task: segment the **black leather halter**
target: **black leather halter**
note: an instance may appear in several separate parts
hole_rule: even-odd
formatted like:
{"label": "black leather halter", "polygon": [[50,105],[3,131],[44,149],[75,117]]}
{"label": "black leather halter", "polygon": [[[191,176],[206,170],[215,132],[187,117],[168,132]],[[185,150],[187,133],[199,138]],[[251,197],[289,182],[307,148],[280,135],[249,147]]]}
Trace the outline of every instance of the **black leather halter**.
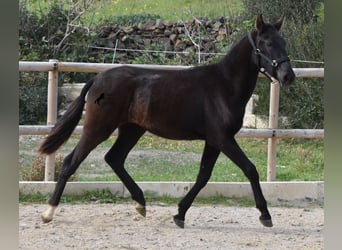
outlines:
{"label": "black leather halter", "polygon": [[257,58],[257,67],[259,68],[259,72],[260,72],[266,76],[270,81],[273,81],[272,77],[275,77],[268,73],[265,68],[260,65],[260,61],[261,57],[269,63],[273,68],[273,72],[271,73],[275,73],[276,68],[282,63],[290,60],[288,56],[285,56],[278,59],[271,59],[263,53],[262,52],[261,50],[257,48],[252,37],[252,33],[248,33],[248,38],[250,43]]}

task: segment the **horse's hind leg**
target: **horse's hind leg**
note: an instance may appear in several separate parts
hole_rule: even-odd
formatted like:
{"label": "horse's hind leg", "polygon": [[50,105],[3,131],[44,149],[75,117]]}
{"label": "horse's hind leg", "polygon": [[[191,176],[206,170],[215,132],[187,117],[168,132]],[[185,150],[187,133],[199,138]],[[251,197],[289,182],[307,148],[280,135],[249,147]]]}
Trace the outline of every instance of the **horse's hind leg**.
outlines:
{"label": "horse's hind leg", "polygon": [[187,211],[190,207],[195,198],[200,191],[207,183],[210,178],[213,168],[220,152],[220,151],[214,148],[206,143],[205,146],[201,161],[200,170],[196,180],[196,183],[178,205],[178,214],[174,216],[174,221],[179,227],[184,228],[185,215]]}
{"label": "horse's hind leg", "polygon": [[259,179],[259,175],[255,166],[247,157],[241,149],[234,138],[232,138],[224,141],[222,148],[222,152],[226,155],[243,171],[245,175],[250,181],[256,204],[256,207],[261,211],[260,221],[264,226],[269,227],[273,227],[271,216],[268,210],[266,201],[264,197],[260,186]]}
{"label": "horse's hind leg", "polygon": [[83,134],[80,140],[72,152],[64,159],[62,169],[59,175],[58,180],[53,193],[48,203],[49,203],[48,209],[41,215],[41,219],[46,223],[51,221],[53,217],[55,210],[59,203],[63,192],[67,182],[71,175],[74,174],[81,163],[95,147],[107,138],[109,136],[99,136],[95,137],[87,136]]}
{"label": "horse's hind leg", "polygon": [[128,173],[124,167],[124,163],[127,156],[129,152],[134,146],[145,132],[143,128],[133,124],[126,124],[118,128],[119,132],[118,137],[115,143],[105,156],[105,160],[111,167],[129,191],[131,193],[132,199],[136,201],[138,204],[136,208],[141,215],[146,216],[145,200],[143,192],[140,188]]}

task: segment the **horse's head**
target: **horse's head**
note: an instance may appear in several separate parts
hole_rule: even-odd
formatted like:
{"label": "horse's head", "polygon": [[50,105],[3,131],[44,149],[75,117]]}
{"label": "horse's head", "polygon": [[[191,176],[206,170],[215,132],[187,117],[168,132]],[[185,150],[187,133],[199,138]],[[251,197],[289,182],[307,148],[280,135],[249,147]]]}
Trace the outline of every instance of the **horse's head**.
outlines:
{"label": "horse's head", "polygon": [[279,81],[283,86],[289,85],[295,80],[295,75],[290,62],[286,49],[286,44],[284,40],[280,35],[278,31],[279,31],[284,21],[284,17],[272,24],[268,24],[264,23],[262,15],[258,15],[255,24],[256,28],[256,32],[255,45],[251,43],[253,43],[252,37],[249,36],[250,41],[254,50],[255,55],[256,63],[261,72],[268,74]]}

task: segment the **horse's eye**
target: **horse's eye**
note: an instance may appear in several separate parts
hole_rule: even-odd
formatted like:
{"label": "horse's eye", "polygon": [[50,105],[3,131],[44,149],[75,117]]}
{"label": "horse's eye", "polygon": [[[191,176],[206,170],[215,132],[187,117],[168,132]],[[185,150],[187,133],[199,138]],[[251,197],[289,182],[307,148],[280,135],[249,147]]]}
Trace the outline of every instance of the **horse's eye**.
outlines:
{"label": "horse's eye", "polygon": [[272,47],[272,42],[266,42],[266,46],[268,47]]}

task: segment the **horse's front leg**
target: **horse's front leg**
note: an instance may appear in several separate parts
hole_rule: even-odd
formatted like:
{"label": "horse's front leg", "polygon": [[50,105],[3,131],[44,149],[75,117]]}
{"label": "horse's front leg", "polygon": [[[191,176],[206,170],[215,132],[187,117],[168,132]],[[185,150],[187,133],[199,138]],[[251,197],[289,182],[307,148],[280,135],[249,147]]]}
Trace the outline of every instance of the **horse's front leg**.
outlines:
{"label": "horse's front leg", "polygon": [[187,211],[190,207],[195,198],[200,191],[207,183],[210,178],[213,168],[220,152],[220,151],[212,147],[206,143],[202,157],[199,174],[198,173],[197,179],[195,184],[181,201],[178,205],[178,214],[174,216],[174,221],[180,228],[184,228],[185,215]]}
{"label": "horse's front leg", "polygon": [[259,210],[261,212],[260,221],[264,226],[269,227],[273,227],[271,216],[269,212],[267,207],[267,203],[263,195],[260,184],[259,179],[259,175],[255,166],[247,157],[241,149],[234,138],[229,139],[224,141],[222,148],[222,152],[226,155],[243,171],[245,175],[250,181],[256,204],[256,206]]}

